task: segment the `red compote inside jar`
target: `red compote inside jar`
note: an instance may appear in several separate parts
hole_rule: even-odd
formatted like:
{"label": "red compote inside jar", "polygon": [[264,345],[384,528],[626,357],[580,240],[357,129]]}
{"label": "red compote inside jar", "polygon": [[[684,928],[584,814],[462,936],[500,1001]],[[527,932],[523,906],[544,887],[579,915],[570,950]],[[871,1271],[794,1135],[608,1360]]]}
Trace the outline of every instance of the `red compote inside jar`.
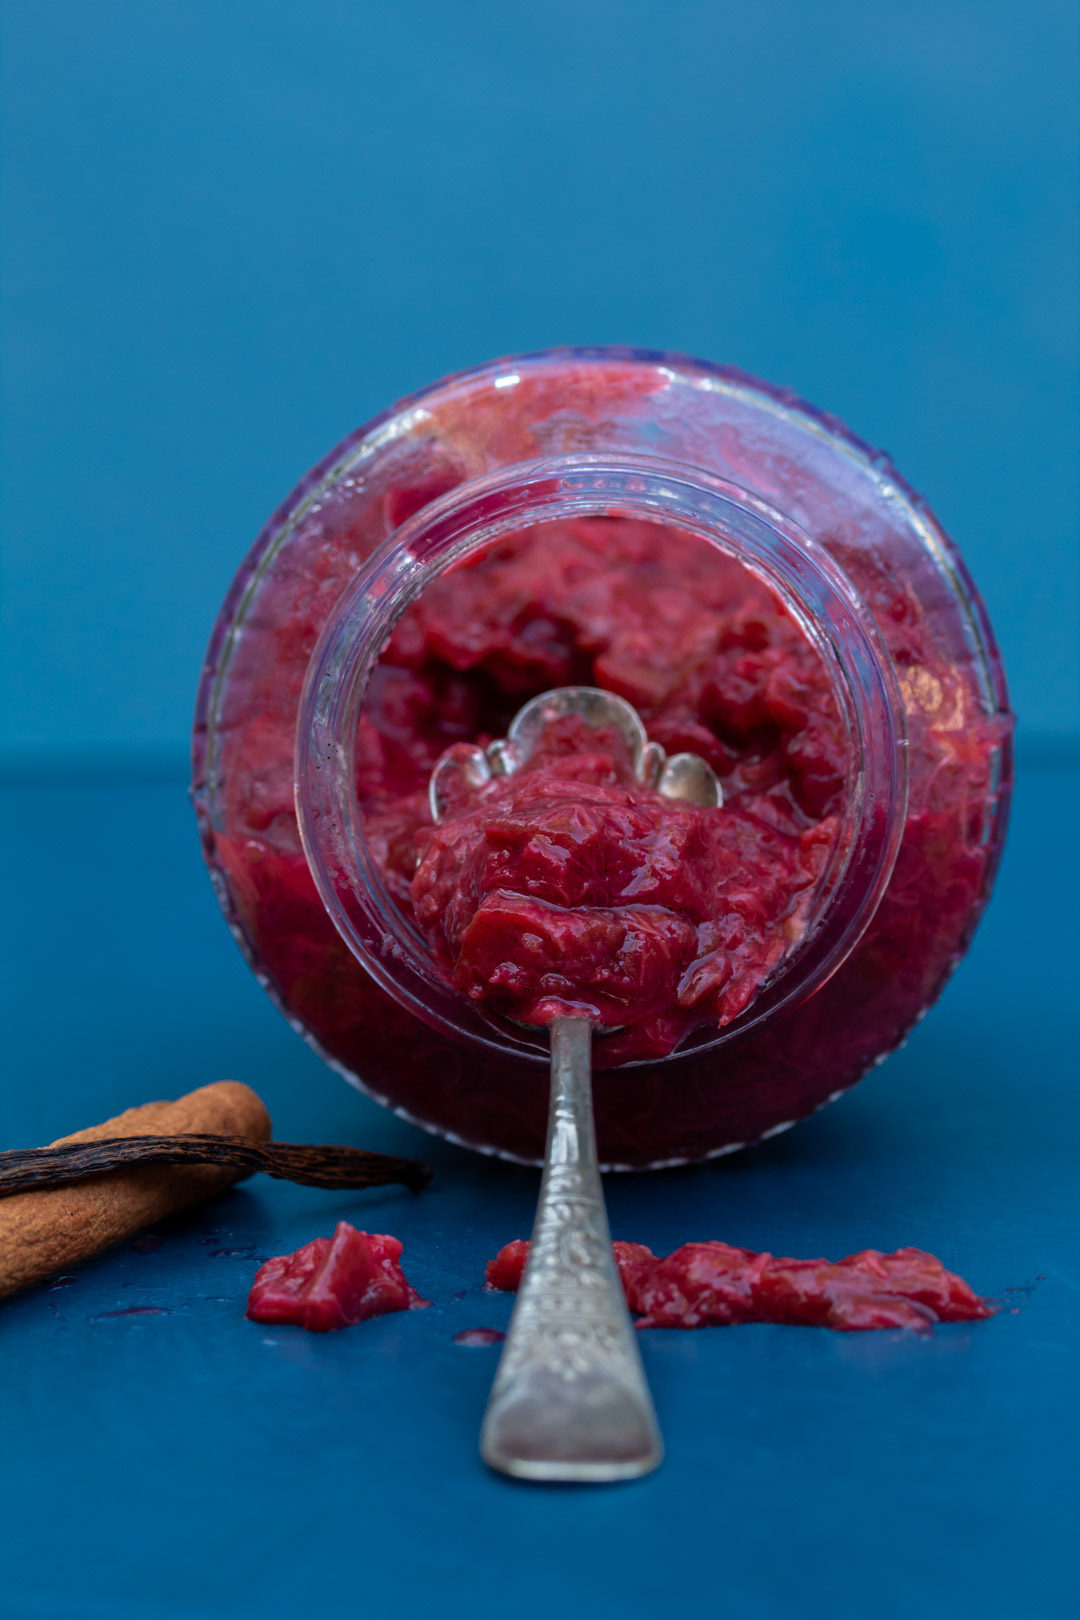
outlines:
{"label": "red compote inside jar", "polygon": [[[598,1145],[605,1163],[641,1167],[719,1153],[786,1126],[847,1087],[894,1046],[935,997],[966,945],[988,892],[1003,832],[1010,725],[1001,673],[981,607],[951,546],[885,462],[804,405],[723,369],[660,356],[567,351],[501,363],[439,384],[349,440],[305,482],[256,544],[221,615],[204,674],[195,744],[195,798],[217,890],[246,953],[279,1005],[327,1058],[374,1095],[423,1125],[480,1148],[532,1159],[542,1154],[548,1091],[543,1023],[564,1012],[593,1020]],[[563,685],[592,685],[628,699],[663,750],[701,755],[721,780],[722,807],[681,806],[639,781],[618,738],[567,719],[551,725],[522,770],[465,788],[434,825],[426,790],[444,751],[488,745],[532,696]]]}
{"label": "red compote inside jar", "polygon": [[[369,845],[398,904],[423,932],[451,983],[479,1006],[532,1026],[577,1013],[618,1030],[604,1045],[605,1064],[665,1056],[700,1025],[727,1026],[746,1009],[804,929],[835,836],[845,757],[843,727],[821,658],[763,583],[697,536],[653,523],[595,517],[519,530],[436,580],[401,619],[372,676],[360,725],[358,791]],[[721,809],[691,807],[639,782],[622,740],[571,715],[551,723],[523,769],[460,795],[437,827],[432,825],[427,788],[435,763],[455,732],[484,744],[501,734],[523,699],[571,683],[599,686],[631,701],[650,735],[670,752],[695,751],[717,772],[725,795]]]}

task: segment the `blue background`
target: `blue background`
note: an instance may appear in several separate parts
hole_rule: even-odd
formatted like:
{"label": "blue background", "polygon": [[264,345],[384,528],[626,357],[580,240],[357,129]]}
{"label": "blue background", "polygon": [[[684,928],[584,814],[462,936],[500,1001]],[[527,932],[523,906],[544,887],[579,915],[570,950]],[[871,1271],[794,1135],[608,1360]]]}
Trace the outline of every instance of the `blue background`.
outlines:
{"label": "blue background", "polygon": [[1077,24],[1072,0],[926,0],[922,3],[686,0],[466,0],[454,5],[380,0],[8,0],[4,142],[5,494],[3,684],[9,699],[0,742],[8,760],[44,770],[77,753],[85,765],[181,770],[198,666],[218,604],[250,539],[305,469],[367,416],[443,373],[504,353],[564,343],[622,342],[688,351],[788,384],[891,454],[960,544],[992,609],[1023,724],[1042,742],[1076,731],[1080,637],[1077,530]]}
{"label": "blue background", "polygon": [[[0,1308],[0,1612],[14,1620],[146,1620],[435,1611],[462,1620],[508,1605],[522,1618],[684,1610],[769,1620],[1060,1619],[1075,1612],[1077,1270],[1076,862],[1057,858],[1078,798],[1076,24],[1072,4],[531,0],[530,4],[355,0],[23,0],[5,5],[2,823],[6,862],[0,1033],[0,1145],[32,1145],[136,1103],[232,1074],[265,1095],[282,1139],[344,1141],[428,1156],[438,1175],[424,1196],[322,1194],[261,1179]],[[459,1328],[504,1325],[509,1303],[482,1290],[482,1261],[529,1225],[536,1178],[431,1141],[348,1091],[279,1020],[229,941],[202,869],[182,785],[193,688],[214,613],[248,542],[297,477],[344,433],[406,391],[490,355],[569,341],[680,348],[788,383],[891,453],[963,547],[1003,642],[1024,740],[1015,822],[995,902],[942,1004],[880,1072],[799,1130],[731,1163],[611,1183],[612,1227],[661,1251],[705,1235],[801,1255],[917,1243],[934,1250],[1004,1306],[990,1322],[920,1337],[768,1328],[646,1335],[643,1347],[670,1455],[653,1479],[610,1491],[513,1487],[484,1472],[474,1444],[496,1353],[454,1345]],[[327,1232],[339,1217],[404,1238],[408,1273],[434,1306],[324,1338],[247,1324],[241,1312],[256,1260]]]}

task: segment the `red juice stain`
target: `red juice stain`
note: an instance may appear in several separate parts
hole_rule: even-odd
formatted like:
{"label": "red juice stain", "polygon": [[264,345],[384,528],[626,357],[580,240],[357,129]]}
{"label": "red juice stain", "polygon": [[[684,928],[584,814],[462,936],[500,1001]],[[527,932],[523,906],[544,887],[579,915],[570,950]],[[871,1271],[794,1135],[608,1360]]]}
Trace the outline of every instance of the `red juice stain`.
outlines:
{"label": "red juice stain", "polygon": [[116,1318],[141,1317],[173,1314],[167,1308],[152,1306],[133,1306],[127,1308],[99,1313],[89,1319],[93,1321]]}
{"label": "red juice stain", "polygon": [[504,1341],[506,1336],[505,1332],[490,1328],[474,1328],[461,1331],[453,1336],[453,1343],[468,1347],[488,1347]]}

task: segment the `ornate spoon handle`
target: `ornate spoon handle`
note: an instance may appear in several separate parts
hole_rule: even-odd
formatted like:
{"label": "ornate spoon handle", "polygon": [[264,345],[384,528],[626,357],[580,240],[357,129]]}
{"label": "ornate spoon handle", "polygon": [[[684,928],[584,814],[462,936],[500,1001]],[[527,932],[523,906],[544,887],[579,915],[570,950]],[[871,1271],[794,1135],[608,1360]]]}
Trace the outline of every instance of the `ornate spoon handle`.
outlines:
{"label": "ornate spoon handle", "polygon": [[597,1158],[591,1091],[591,1027],[587,1019],[563,1018],[551,1024],[551,1082],[547,1156],[528,1261],[482,1426],[480,1445],[483,1458],[492,1468],[517,1477],[551,1481],[606,1482],[647,1474],[662,1461],[663,1448],[633,1328],[613,1258]]}

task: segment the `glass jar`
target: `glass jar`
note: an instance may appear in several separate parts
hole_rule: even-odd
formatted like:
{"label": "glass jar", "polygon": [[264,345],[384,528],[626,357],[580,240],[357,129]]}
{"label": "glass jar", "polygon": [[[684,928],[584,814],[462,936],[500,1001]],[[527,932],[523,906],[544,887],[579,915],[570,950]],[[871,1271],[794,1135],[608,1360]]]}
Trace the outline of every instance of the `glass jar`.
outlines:
{"label": "glass jar", "polygon": [[820,657],[841,722],[846,760],[836,836],[812,895],[804,929],[746,1009],[723,1029],[698,1027],[668,1056],[619,1062],[614,1039],[596,1036],[595,1100],[601,1157],[611,1167],[661,1166],[728,1152],[783,1129],[844,1091],[896,1046],[936,997],[966,948],[990,890],[1004,833],[1011,774],[1011,723],[1002,671],[983,607],[954,548],[887,461],[807,404],[731,369],[664,354],[608,349],[556,351],[500,361],[440,382],[354,433],[307,477],[265,528],[240,570],[216,624],[200,686],[194,741],[194,797],[208,865],[226,916],[254,972],[296,1029],[350,1082],[420,1125],[478,1149],[533,1162],[543,1154],[548,1078],[543,1037],[483,1013],[452,987],[387,887],[357,790],[357,738],[373,674],[404,611],[448,569],[538,525],[597,516],[663,525],[698,538],[766,583]]}

